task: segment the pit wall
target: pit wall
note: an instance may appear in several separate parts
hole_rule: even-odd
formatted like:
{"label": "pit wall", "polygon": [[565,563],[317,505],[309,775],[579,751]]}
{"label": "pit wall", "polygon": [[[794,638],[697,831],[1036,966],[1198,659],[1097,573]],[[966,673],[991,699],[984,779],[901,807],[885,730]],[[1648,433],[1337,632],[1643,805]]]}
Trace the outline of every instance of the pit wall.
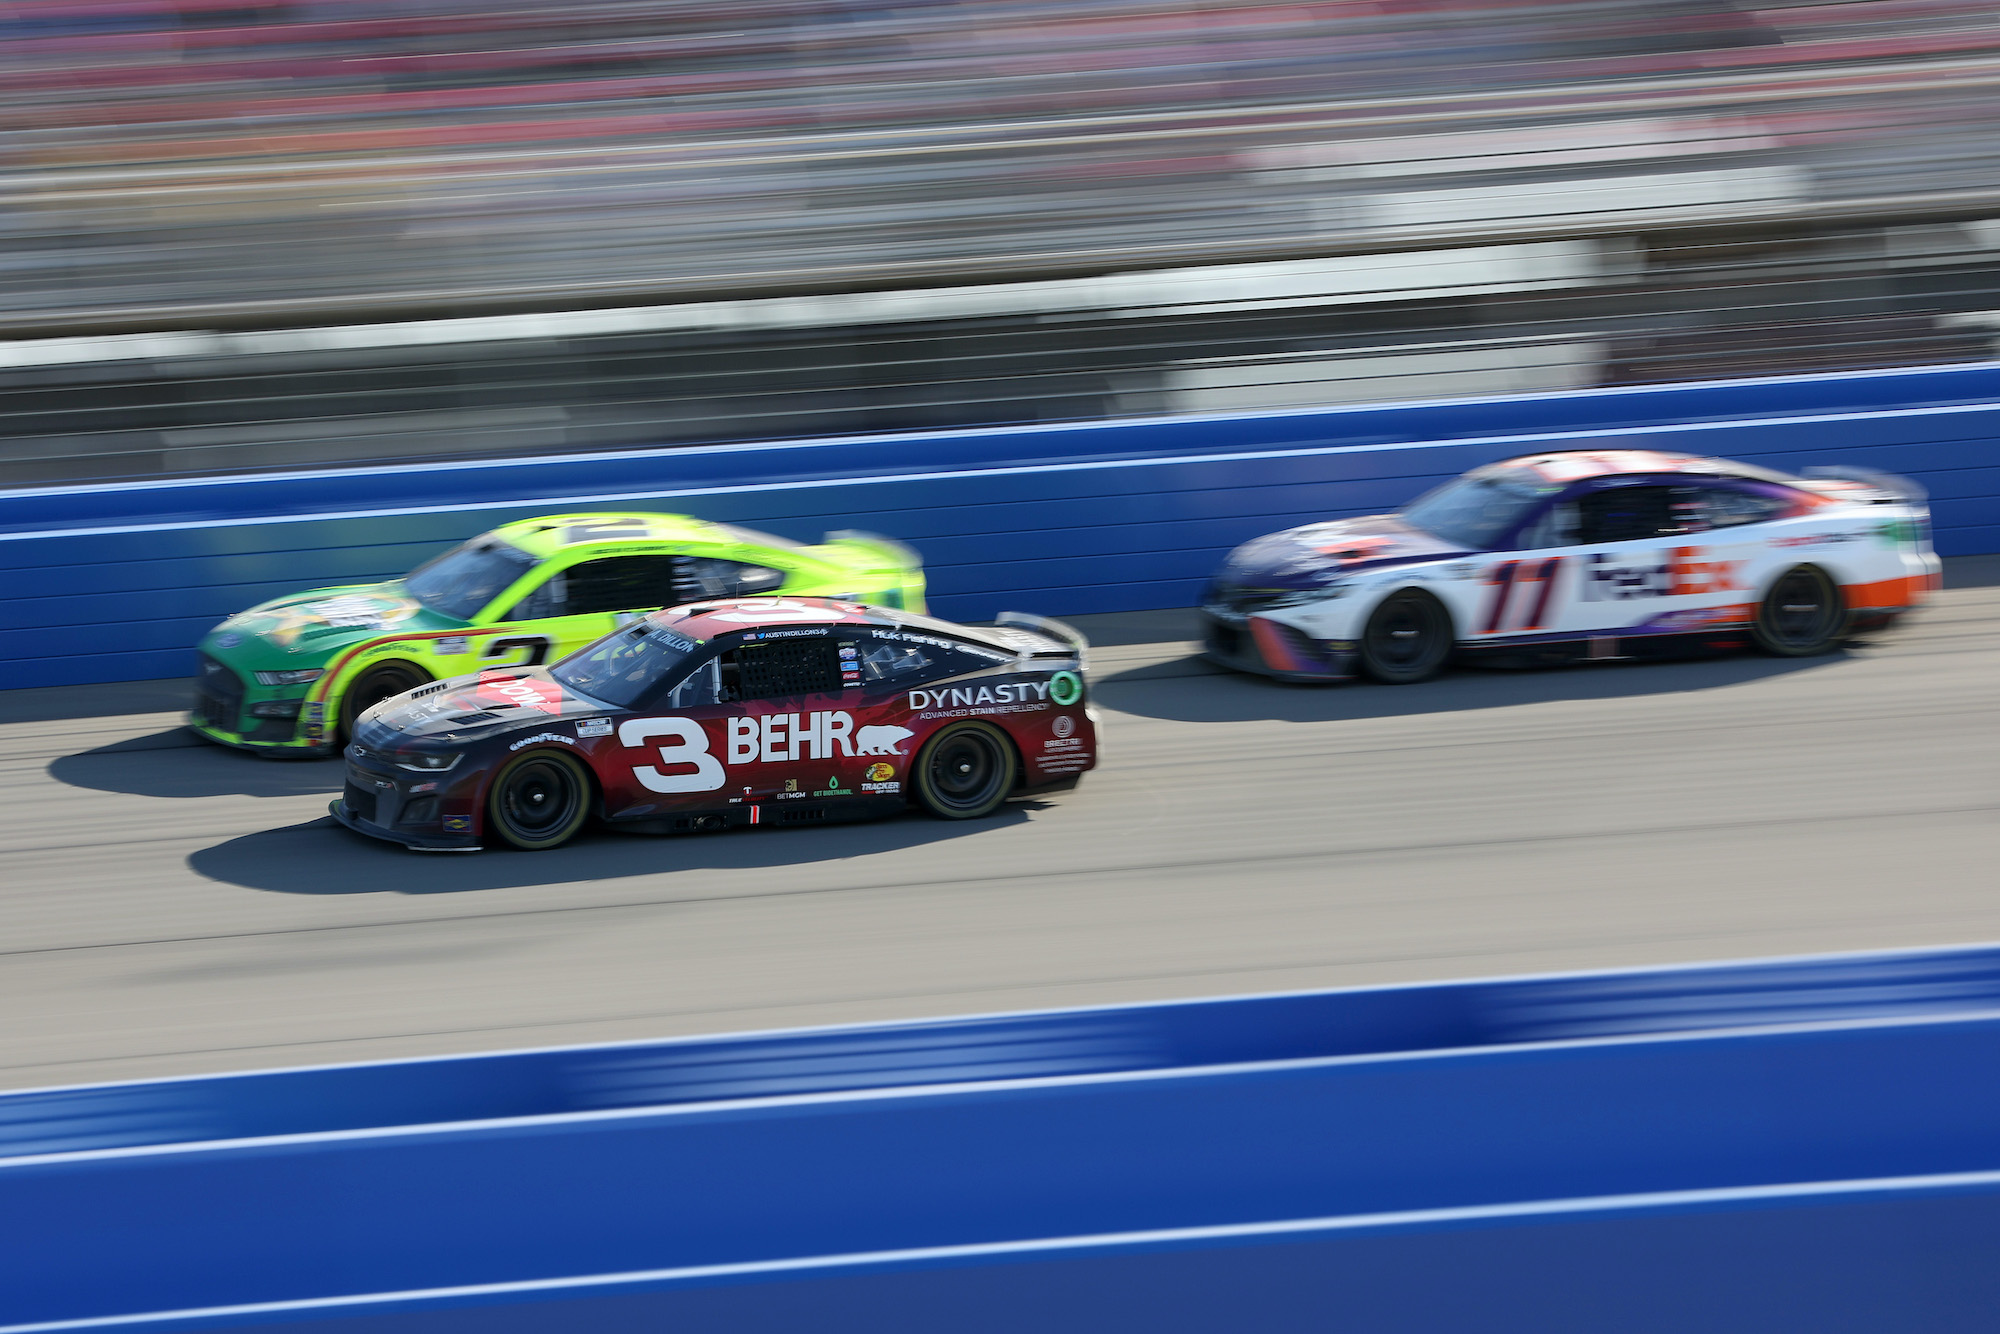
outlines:
{"label": "pit wall", "polygon": [[1931,492],[1938,550],[1948,556],[2000,551],[2000,363],[1923,370],[1738,381],[1508,398],[621,452],[574,456],[0,492],[0,688],[191,676],[197,638],[224,616],[282,592],[396,576],[448,545],[513,518],[577,509],[636,508],[683,512],[814,542],[828,529],[863,528],[906,540],[926,559],[934,610],[948,618],[985,619],[1006,608],[1065,615],[1191,605],[1223,554],[1242,541],[1289,524],[1387,511],[1468,467],[1525,452],[1574,447],[1651,447],[1723,456],[1785,469],[1846,463],[1912,476]]}
{"label": "pit wall", "polygon": [[509,1053],[0,1094],[0,1334],[52,1329],[475,1331],[1119,1331],[1324,1328],[1421,1334],[1431,1331],[1987,1331],[2000,1299],[2000,948],[1970,948],[1196,1001]]}

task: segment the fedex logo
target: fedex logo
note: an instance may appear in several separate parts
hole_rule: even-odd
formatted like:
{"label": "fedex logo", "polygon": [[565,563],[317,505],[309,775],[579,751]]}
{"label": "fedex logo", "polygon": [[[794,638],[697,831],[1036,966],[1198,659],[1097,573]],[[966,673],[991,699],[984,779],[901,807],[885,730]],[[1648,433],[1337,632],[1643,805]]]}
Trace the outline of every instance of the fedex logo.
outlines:
{"label": "fedex logo", "polygon": [[1700,560],[1701,547],[1677,547],[1658,563],[1622,561],[1599,552],[1586,556],[1580,588],[1581,601],[1589,602],[1670,596],[1694,596],[1742,589],[1739,572],[1744,561]]}

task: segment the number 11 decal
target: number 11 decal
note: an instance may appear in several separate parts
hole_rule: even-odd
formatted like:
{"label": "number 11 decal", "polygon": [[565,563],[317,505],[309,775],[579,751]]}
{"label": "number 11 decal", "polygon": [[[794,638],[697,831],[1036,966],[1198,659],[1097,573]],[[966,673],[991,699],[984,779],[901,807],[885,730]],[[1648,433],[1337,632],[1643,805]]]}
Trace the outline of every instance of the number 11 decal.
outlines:
{"label": "number 11 decal", "polygon": [[1501,631],[1513,591],[1518,584],[1539,584],[1527,620],[1513,629],[1518,632],[1536,631],[1544,627],[1563,557],[1548,557],[1524,577],[1521,573],[1524,562],[1509,560],[1498,565],[1489,573],[1487,581],[1495,590],[1488,613],[1480,633],[1492,635]]}

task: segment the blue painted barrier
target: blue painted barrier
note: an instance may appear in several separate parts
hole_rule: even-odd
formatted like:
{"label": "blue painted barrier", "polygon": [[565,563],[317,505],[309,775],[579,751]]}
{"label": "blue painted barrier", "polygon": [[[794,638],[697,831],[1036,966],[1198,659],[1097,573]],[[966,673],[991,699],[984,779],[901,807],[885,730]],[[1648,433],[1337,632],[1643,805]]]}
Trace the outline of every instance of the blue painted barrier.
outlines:
{"label": "blue painted barrier", "polygon": [[1171,1331],[1219,1328],[1863,1330],[1987,1328],[2000,1290],[2000,1117],[2000,949],[1968,949],[1245,998],[482,1056],[0,1095],[0,1329],[268,1327],[299,1320],[377,1330],[1022,1328]]}
{"label": "blue painted barrier", "polygon": [[907,539],[926,557],[937,611],[977,619],[1013,606],[1059,614],[1188,605],[1223,552],[1248,537],[1299,521],[1388,510],[1468,466],[1528,450],[1602,444],[1678,448],[1785,467],[1853,463],[1912,475],[1931,491],[1939,551],[1955,555],[2000,549],[2000,363],[1921,370],[1597,391],[1517,398],[729,446],[0,493],[0,569],[10,578],[0,609],[0,670],[6,687],[136,679],[191,673],[193,641],[219,618],[266,597],[307,586],[391,577],[447,544],[513,517],[579,507],[646,507],[690,512],[814,541],[824,529],[861,526]]}

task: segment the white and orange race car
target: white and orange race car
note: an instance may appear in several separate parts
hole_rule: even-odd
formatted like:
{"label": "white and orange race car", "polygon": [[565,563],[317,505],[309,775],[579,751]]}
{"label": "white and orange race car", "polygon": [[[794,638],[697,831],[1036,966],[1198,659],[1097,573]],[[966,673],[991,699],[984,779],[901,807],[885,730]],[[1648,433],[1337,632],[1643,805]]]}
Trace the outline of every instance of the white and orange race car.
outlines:
{"label": "white and orange race car", "polygon": [[1827,469],[1794,476],[1721,460],[1636,449],[1541,453],[1484,466],[1433,490],[1395,514],[1312,524],[1253,540],[1232,552],[1203,598],[1207,656],[1227,666],[1290,680],[1329,681],[1360,674],[1392,684],[1426,680],[1455,656],[1491,657],[1518,663],[1627,658],[1756,647],[1785,657],[1825,653],[1855,630],[1879,628],[1920,603],[1940,582],[1925,493],[1908,480],[1855,469]]}

